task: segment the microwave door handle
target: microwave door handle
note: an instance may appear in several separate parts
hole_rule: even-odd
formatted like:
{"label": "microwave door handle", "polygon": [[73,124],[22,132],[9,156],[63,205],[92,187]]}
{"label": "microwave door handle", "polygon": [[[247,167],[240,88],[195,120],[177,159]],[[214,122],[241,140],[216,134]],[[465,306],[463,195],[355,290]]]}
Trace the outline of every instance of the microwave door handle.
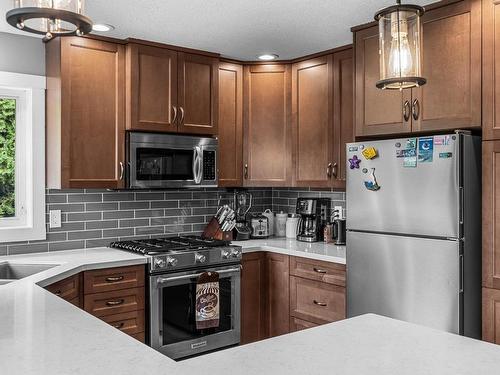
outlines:
{"label": "microwave door handle", "polygon": [[200,184],[201,182],[201,148],[197,145],[194,149],[193,167],[193,171],[194,179],[195,184]]}

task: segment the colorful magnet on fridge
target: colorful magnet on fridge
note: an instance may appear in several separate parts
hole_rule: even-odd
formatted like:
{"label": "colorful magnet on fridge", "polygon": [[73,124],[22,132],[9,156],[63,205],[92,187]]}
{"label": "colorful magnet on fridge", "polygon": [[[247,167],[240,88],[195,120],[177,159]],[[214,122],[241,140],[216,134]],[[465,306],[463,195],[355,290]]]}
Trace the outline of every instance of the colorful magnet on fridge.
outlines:
{"label": "colorful magnet on fridge", "polygon": [[377,150],[373,147],[367,147],[369,148],[365,148],[362,152],[363,156],[368,160],[370,160],[378,156]]}
{"label": "colorful magnet on fridge", "polygon": [[363,168],[362,171],[365,175],[368,171],[367,168]]}
{"label": "colorful magnet on fridge", "polygon": [[402,147],[401,146],[401,144],[402,143],[399,142],[395,143],[395,147],[398,148]]}
{"label": "colorful magnet on fridge", "polygon": [[370,190],[371,191],[377,191],[381,188],[380,187],[375,176],[375,168],[371,168],[370,180],[365,180],[364,182],[366,189]]}
{"label": "colorful magnet on fridge", "polygon": [[357,155],[354,155],[352,158],[348,159],[348,160],[350,164],[350,169],[359,169],[360,167],[359,165],[361,161],[362,160],[358,158]]}

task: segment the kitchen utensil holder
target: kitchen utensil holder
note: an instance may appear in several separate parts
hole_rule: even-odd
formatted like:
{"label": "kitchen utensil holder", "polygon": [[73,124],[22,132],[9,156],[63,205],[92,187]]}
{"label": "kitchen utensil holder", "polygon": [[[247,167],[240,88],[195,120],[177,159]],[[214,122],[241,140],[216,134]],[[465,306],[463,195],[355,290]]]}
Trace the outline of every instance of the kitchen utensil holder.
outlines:
{"label": "kitchen utensil holder", "polygon": [[202,236],[204,238],[214,239],[226,241],[232,241],[233,239],[233,232],[231,231],[222,231],[222,230],[218,221],[214,216],[207,225],[204,230]]}

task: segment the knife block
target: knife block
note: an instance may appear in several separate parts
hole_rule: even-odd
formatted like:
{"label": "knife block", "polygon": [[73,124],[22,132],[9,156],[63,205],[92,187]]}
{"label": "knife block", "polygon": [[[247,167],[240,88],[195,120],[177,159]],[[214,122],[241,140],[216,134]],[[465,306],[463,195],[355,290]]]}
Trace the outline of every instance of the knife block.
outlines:
{"label": "knife block", "polygon": [[218,221],[214,216],[207,225],[204,230],[202,236],[202,238],[206,238],[227,241],[232,241],[233,239],[233,235],[232,231],[222,231],[222,230]]}

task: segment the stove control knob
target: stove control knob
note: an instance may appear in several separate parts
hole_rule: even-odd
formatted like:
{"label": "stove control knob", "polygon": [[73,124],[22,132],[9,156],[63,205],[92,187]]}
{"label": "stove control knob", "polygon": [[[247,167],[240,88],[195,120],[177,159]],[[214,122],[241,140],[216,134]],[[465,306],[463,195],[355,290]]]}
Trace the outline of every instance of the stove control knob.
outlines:
{"label": "stove control knob", "polygon": [[241,254],[241,251],[236,249],[233,249],[231,252],[231,257],[236,258],[240,258]]}
{"label": "stove control knob", "polygon": [[223,250],[222,249],[221,254],[222,259],[229,259],[231,255],[231,252],[228,250]]}
{"label": "stove control knob", "polygon": [[168,256],[166,260],[168,266],[175,267],[177,265],[178,261],[178,259],[170,256]]}
{"label": "stove control knob", "polygon": [[195,262],[198,263],[205,263],[206,261],[206,256],[202,254],[196,253],[195,256]]}
{"label": "stove control knob", "polygon": [[159,268],[164,268],[166,265],[166,261],[164,259],[160,258],[155,258],[154,263],[155,266]]}

